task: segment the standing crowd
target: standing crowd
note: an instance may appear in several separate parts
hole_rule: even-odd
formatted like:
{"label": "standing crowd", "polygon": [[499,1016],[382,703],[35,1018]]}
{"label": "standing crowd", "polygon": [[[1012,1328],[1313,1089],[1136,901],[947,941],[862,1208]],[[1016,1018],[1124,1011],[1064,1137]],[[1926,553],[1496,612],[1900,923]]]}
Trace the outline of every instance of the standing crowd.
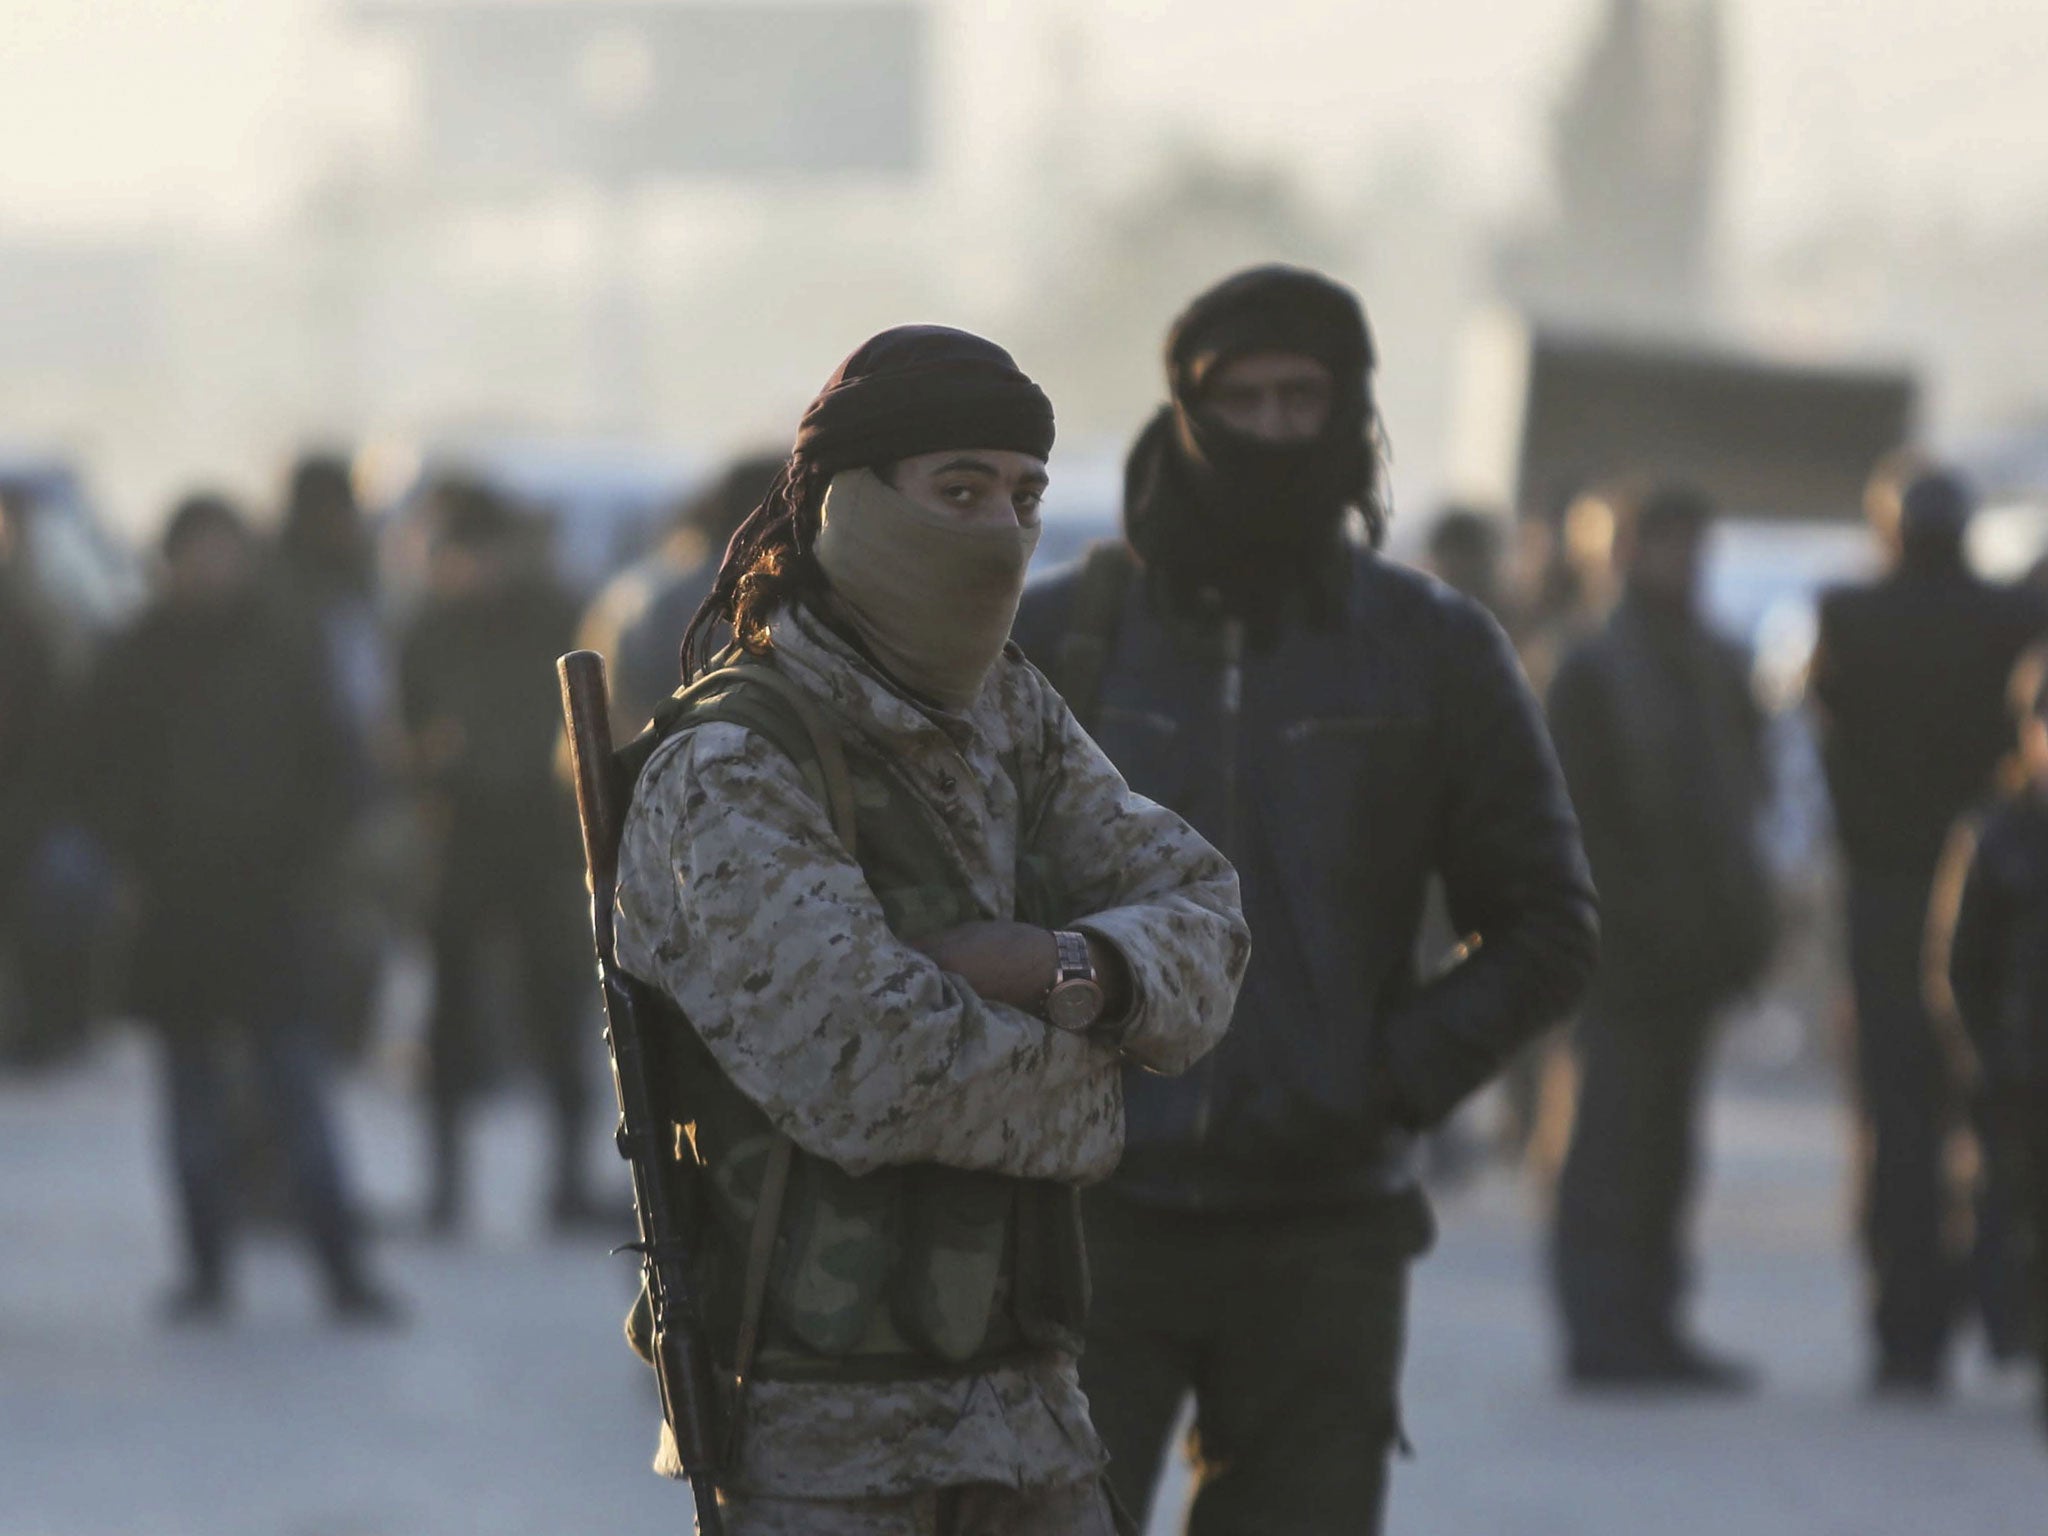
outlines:
{"label": "standing crowd", "polygon": [[[718,1491],[735,1532],[1105,1534],[1144,1519],[1173,1428],[1193,1399],[1194,1534],[1379,1530],[1398,1448],[1409,1271],[1433,1239],[1426,1152],[1465,1103],[1498,1079],[1514,1145],[1556,1170],[1549,1253],[1569,1387],[1612,1392],[1743,1391],[1758,1374],[1689,1329],[1690,1215],[1716,1023],[1767,976],[1780,937],[1764,829],[1774,758],[1745,650],[1711,623],[1703,595],[1717,508],[1679,482],[1618,484],[1514,530],[1543,556],[1517,580],[1503,518],[1453,510],[1430,533],[1426,572],[1392,560],[1375,337],[1355,294],[1318,273],[1269,265],[1197,295],[1165,337],[1163,400],[1128,452],[1120,534],[1027,588],[1054,442],[1053,405],[1000,346],[941,326],[897,327],[852,352],[803,415],[789,452],[736,460],[581,616],[581,639],[610,656],[621,736],[649,722],[618,856],[617,959],[662,1013],[663,1083],[731,1434]],[[418,858],[409,900],[436,977],[423,1057],[430,1233],[457,1231],[473,1197],[468,1115],[511,1019],[554,1111],[553,1223],[605,1221],[587,1185],[596,1007],[552,667],[580,620],[521,510],[478,480],[433,487],[424,587],[394,618],[344,465],[312,457],[294,472],[275,541],[223,497],[193,496],[167,522],[152,603],[104,647],[68,705],[9,582],[0,579],[0,900],[19,993],[46,976],[19,891],[55,825],[82,828],[119,873],[120,1005],[156,1028],[186,1260],[167,1315],[191,1323],[229,1309],[239,1175],[277,1152],[339,1320],[391,1324],[403,1309],[375,1274],[332,1116],[329,1067],[365,991],[343,908],[381,810],[399,802]],[[1891,462],[1872,488],[1885,574],[1823,597],[1809,693],[1845,871],[1875,1392],[1938,1397],[1969,1306],[2003,1358],[2026,1354],[2048,1296],[2048,703],[2048,598],[1979,581],[1963,559],[1970,490],[1937,466]],[[1960,1224],[1952,1147],[1968,1135],[1982,1170]]]}

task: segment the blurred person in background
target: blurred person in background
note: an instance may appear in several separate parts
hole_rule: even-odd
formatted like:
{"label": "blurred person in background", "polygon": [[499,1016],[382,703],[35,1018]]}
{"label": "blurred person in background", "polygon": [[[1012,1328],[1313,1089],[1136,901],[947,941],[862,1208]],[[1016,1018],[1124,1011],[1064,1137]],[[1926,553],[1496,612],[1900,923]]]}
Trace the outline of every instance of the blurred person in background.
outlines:
{"label": "blurred person in background", "polygon": [[[1505,517],[1455,503],[1440,510],[1426,537],[1424,568],[1448,586],[1481,604],[1502,626],[1520,650],[1527,639],[1528,607],[1515,583]],[[1537,1132],[1555,1039],[1554,1031],[1519,1052],[1501,1076],[1502,1119],[1493,1143],[1499,1155],[1518,1164],[1528,1156]],[[1433,886],[1420,949],[1425,962],[1451,949],[1458,937],[1451,932],[1440,889]],[[1546,1178],[1555,1171],[1554,1164],[1538,1170]]]}
{"label": "blurred person in background", "polygon": [[671,532],[655,552],[610,581],[585,612],[577,644],[608,657],[613,720],[623,740],[637,731],[680,683],[680,640],[710,590],[723,552],[738,527],[760,503],[784,460],[780,454],[753,454],[734,460],[709,487],[683,503]]}
{"label": "blurred person in background", "polygon": [[397,1309],[369,1276],[328,1104],[328,1081],[304,979],[308,885],[321,871],[343,820],[345,730],[317,638],[261,584],[260,548],[240,513],[222,497],[198,494],[176,507],[163,534],[160,594],[135,623],[110,643],[97,671],[85,724],[80,778],[96,825],[132,883],[135,920],[129,984],[133,1010],[161,1032],[170,1142],[187,1253],[187,1274],[165,1302],[168,1320],[190,1322],[217,1319],[231,1304],[230,1250],[238,1177],[224,1059],[235,1046],[248,1052],[338,1321],[391,1322]]}
{"label": "blurred person in background", "polygon": [[[1125,541],[1099,546],[1077,567],[1027,591],[1015,632],[1137,791],[1179,811],[1238,867],[1255,950],[1225,1042],[1182,1078],[1126,1072],[1127,1143],[1118,1172],[1084,1199],[1095,1300],[1081,1372],[1120,1495],[1135,1511],[1147,1506],[1184,1393],[1196,1394],[1194,1531],[1360,1532],[1381,1528],[1389,1453],[1402,1440],[1398,1398],[1409,1264],[1432,1241],[1432,1217],[1415,1171],[1414,1144],[1571,1006],[1592,970],[1597,910],[1570,805],[1537,707],[1505,635],[1479,605],[1346,539],[1356,516],[1377,544],[1387,518],[1370,333],[1355,294],[1308,270],[1261,266],[1201,294],[1173,325],[1166,350],[1169,397],[1126,461]],[[1461,961],[1419,985],[1414,954],[1430,875],[1440,875]]]}
{"label": "blurred person in background", "polygon": [[347,459],[337,454],[315,451],[302,456],[290,470],[277,542],[282,571],[295,604],[319,629],[356,741],[360,770],[367,775],[390,760],[394,683],[388,649],[378,615],[374,540],[356,496]]}
{"label": "blurred person in background", "polygon": [[1874,1390],[1888,1395],[1935,1396],[1945,1388],[1950,1338],[1962,1290],[1959,1260],[1945,1240],[1947,1204],[1944,1156],[1957,1090],[1923,993],[1921,963],[1932,886],[1945,842],[1956,819],[1989,796],[2010,738],[2006,688],[2017,657],[2048,625],[2048,599],[2033,591],[1987,585],[1964,564],[1964,539],[1974,504],[1968,487],[1950,471],[1920,472],[1897,498],[1874,493],[1870,509],[1892,566],[1880,581],[1824,595],[1810,687],[1848,879],[1848,928],[1856,1020],[1855,1059],[1866,1146],[1862,1209],[1864,1241],[1873,1284]]}
{"label": "blurred person in background", "polygon": [[1479,603],[1512,633],[1518,606],[1507,580],[1507,543],[1501,518],[1470,507],[1451,505],[1440,510],[1427,535],[1425,569],[1455,590]]}
{"label": "blurred person in background", "polygon": [[[2006,882],[1999,894],[2003,906],[2019,900],[2009,878],[2018,870],[2016,846],[1995,849],[1981,868],[1977,858],[1987,834],[1998,828],[1994,841],[2019,836],[2031,799],[2039,798],[2034,722],[2048,682],[2048,642],[2037,642],[2022,653],[2009,682],[2008,703],[2016,727],[2015,750],[2000,767],[1998,795],[1958,821],[1943,851],[1930,898],[1923,986],[1930,1017],[1946,1051],[1956,1093],[1957,1120],[1967,1126],[1968,1143],[1947,1149],[1952,1201],[1968,1208],[1968,1294],[1982,1318],[1992,1363],[2003,1366],[2031,1359],[2038,1331],[2030,1255],[2038,1243],[2029,1206],[2028,1139],[2023,1123],[2028,1047],[2006,1036],[2024,1018],[2022,978],[2013,973],[2026,963],[2026,937],[2002,933],[1996,945],[1983,942],[1965,962],[1975,974],[1977,1008],[1991,995],[2009,1003],[2008,1012],[1993,1020],[1971,1019],[1951,982],[1963,897],[1989,894],[1970,891],[1973,874],[1985,882]],[[1994,956],[2007,973],[1996,983],[1983,973]],[[2025,920],[2005,912],[1999,924]]]}
{"label": "blurred person in background", "polygon": [[1729,1390],[1751,1386],[1753,1372],[1694,1343],[1681,1315],[1690,1266],[1687,1233],[1711,1028],[1718,1011],[1761,978],[1774,942],[1773,896],[1756,834],[1768,787],[1763,716],[1750,691],[1746,655],[1711,631],[1700,610],[1701,553],[1713,513],[1699,493],[1671,484],[1617,504],[1616,550],[1625,586],[1605,628],[1567,653],[1551,686],[1548,714],[1604,905],[1603,960],[1574,1036],[1580,1069],[1577,1105],[1556,1199],[1553,1260],[1566,1342],[1566,1376],[1574,1385]]}
{"label": "blurred person in background", "polygon": [[2024,1293],[2018,1315],[2030,1322],[2041,1365],[2043,1428],[2048,1428],[2048,1226],[2048,671],[2036,655],[2015,679],[2026,689],[2018,713],[2019,774],[2013,789],[1981,817],[1965,822],[1952,838],[1935,896],[1930,949],[1932,993],[1937,1005],[1945,1003],[1964,1027],[1977,1132],[1984,1151],[1986,1195],[2003,1205],[1997,1213]]}
{"label": "blurred person in background", "polygon": [[[503,1043],[492,1013],[509,1000],[517,1003],[554,1118],[554,1170],[549,1214],[558,1227],[594,1219],[584,1167],[590,1106],[584,1063],[592,1025],[586,925],[574,816],[554,764],[561,717],[554,662],[573,645],[577,611],[573,598],[540,563],[517,510],[480,482],[450,479],[434,491],[428,593],[402,640],[399,669],[402,712],[436,866],[428,920],[436,996],[429,1024],[428,1079],[432,1169],[427,1218],[430,1231],[453,1232],[468,1197],[466,1118],[494,1045]],[[505,959],[517,984],[493,986],[492,958]]]}
{"label": "blurred person in background", "polygon": [[104,1000],[102,965],[114,880],[104,849],[85,826],[66,767],[91,649],[91,632],[38,585],[31,549],[35,510],[27,487],[0,485],[0,1062],[40,1067],[63,1061],[84,1046],[89,1023]]}
{"label": "blurred person in background", "polygon": [[385,926],[375,893],[380,877],[373,851],[400,760],[392,650],[377,604],[375,554],[372,536],[355,494],[348,462],[338,454],[314,452],[301,456],[289,471],[276,548],[284,592],[321,641],[346,724],[350,820],[323,882],[315,952],[309,958],[330,1041],[354,1048],[370,1030],[386,940]]}
{"label": "blurred person in background", "polygon": [[34,866],[45,836],[57,817],[58,777],[54,755],[64,728],[59,716],[60,685],[55,653],[35,612],[20,550],[22,509],[16,497],[0,491],[0,986],[13,983],[12,995],[0,994],[0,1048],[9,1062],[22,1063],[53,1055],[63,1043],[51,1026],[44,989],[37,985],[36,947],[30,936],[37,922]]}

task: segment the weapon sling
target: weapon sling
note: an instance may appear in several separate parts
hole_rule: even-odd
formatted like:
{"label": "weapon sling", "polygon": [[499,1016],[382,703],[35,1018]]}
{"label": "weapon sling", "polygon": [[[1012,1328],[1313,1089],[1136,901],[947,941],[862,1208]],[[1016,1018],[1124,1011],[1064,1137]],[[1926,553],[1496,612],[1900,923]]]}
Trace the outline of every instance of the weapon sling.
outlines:
{"label": "weapon sling", "polygon": [[[620,1118],[615,1141],[631,1169],[643,1275],[653,1321],[651,1348],[665,1422],[692,1490],[701,1536],[724,1536],[715,1488],[730,1446],[730,1431],[720,1434],[713,1352],[690,1277],[686,1228],[665,1124],[656,1111],[635,981],[617,968],[613,946],[613,903],[624,814],[632,791],[613,753],[604,659],[593,651],[576,651],[557,661],[567,734],[592,899],[592,927]],[[796,715],[811,739],[816,764],[802,764],[849,853],[855,848],[854,792],[842,745],[797,686],[768,668],[727,668],[700,677],[678,700],[721,686],[757,683],[774,693]],[[735,1392],[744,1387],[756,1351],[772,1256],[795,1149],[787,1137],[778,1136],[770,1152],[749,1236],[732,1376]]]}

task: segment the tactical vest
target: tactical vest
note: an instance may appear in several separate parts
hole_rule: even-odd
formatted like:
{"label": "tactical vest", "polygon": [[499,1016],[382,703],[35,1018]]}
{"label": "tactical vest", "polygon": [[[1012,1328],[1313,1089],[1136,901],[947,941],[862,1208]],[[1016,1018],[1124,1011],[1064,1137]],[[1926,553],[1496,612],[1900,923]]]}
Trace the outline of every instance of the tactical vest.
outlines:
{"label": "tactical vest", "polygon": [[[859,1177],[794,1147],[730,1081],[679,1010],[672,1010],[660,1066],[678,1127],[678,1155],[688,1167],[699,1284],[714,1338],[736,1376],[794,1380],[877,1379],[981,1370],[1048,1348],[1077,1352],[1088,1298],[1077,1191],[1070,1185],[932,1165],[889,1167]],[[794,761],[857,859],[895,934],[908,941],[975,918],[966,877],[906,782],[879,756],[850,753],[791,682],[764,661],[729,652],[727,664],[675,695],[620,758],[634,777],[663,740],[713,721],[736,724],[764,737]],[[1076,915],[1059,910],[1035,860],[1022,850],[1016,918],[1050,926]]]}

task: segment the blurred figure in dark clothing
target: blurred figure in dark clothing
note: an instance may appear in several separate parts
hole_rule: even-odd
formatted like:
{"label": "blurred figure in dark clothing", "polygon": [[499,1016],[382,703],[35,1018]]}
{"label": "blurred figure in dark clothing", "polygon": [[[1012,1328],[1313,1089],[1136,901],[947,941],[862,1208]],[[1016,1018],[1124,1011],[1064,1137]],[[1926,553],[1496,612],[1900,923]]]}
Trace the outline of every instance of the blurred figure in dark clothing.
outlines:
{"label": "blurred figure in dark clothing", "polygon": [[308,453],[295,462],[289,477],[276,544],[284,591],[298,614],[316,630],[341,704],[346,733],[351,816],[322,880],[308,963],[313,993],[321,1000],[321,1025],[331,1043],[353,1049],[369,1034],[386,945],[385,918],[372,891],[376,881],[371,852],[380,812],[388,808],[401,753],[395,705],[394,660],[376,600],[374,549],[345,458],[330,453]]}
{"label": "blurred figure in dark clothing", "polygon": [[1945,989],[1971,1045],[1978,1128],[1988,1167],[2017,1230],[2009,1232],[2023,1274],[2034,1341],[2042,1363],[2044,1428],[2048,1425],[2048,1240],[2048,694],[2038,663],[2028,679],[2031,697],[2019,712],[2021,780],[2012,794],[1959,831],[1949,850],[1954,880],[1944,879],[1936,900],[1937,993]]}
{"label": "blurred figure in dark clothing", "polygon": [[433,1177],[428,1213],[430,1229],[447,1233],[457,1224],[466,1195],[465,1108],[474,1095],[495,1029],[488,1013],[508,990],[489,985],[492,939],[503,939],[519,983],[508,992],[518,1000],[554,1114],[556,1145],[551,1213],[558,1224],[584,1220],[593,1213],[582,1170],[588,1099],[583,1068],[590,1001],[587,925],[573,813],[553,765],[561,721],[554,662],[572,646],[577,612],[572,597],[529,557],[518,514],[483,484],[451,480],[436,491],[429,594],[404,638],[400,663],[402,709],[430,828],[437,838],[438,871],[429,924],[437,983],[428,1048]]}
{"label": "blurred figure in dark clothing", "polygon": [[1515,605],[1505,579],[1506,540],[1500,518],[1475,509],[1456,505],[1443,508],[1428,533],[1426,568],[1438,579],[1481,604],[1511,631],[1510,611]]}
{"label": "blurred figure in dark clothing", "polygon": [[322,1267],[333,1312],[340,1319],[389,1321],[393,1304],[366,1276],[343,1168],[331,1125],[318,1034],[308,1026],[302,975],[307,884],[321,868],[344,815],[343,729],[317,641],[260,588],[258,547],[237,510],[217,496],[196,496],[177,507],[164,534],[162,594],[131,628],[111,642],[99,669],[86,722],[84,773],[93,819],[133,883],[137,914],[130,980],[133,1009],[162,1030],[172,1149],[190,1270],[166,1309],[174,1321],[217,1317],[229,1303],[228,1261],[236,1179],[222,1057],[233,1044],[248,1049],[287,1157],[299,1205]]}
{"label": "blurred figure in dark clothing", "polygon": [[1575,1122],[1558,1189],[1553,1254],[1567,1346],[1566,1374],[1574,1384],[1717,1389],[1744,1388],[1752,1374],[1692,1342],[1681,1315],[1689,1265],[1686,1235],[1710,1027],[1718,1010],[1761,976],[1773,943],[1773,898],[1755,836],[1767,786],[1761,713],[1750,694],[1746,657],[1709,629],[1699,611],[1698,588],[1710,507],[1696,492],[1669,486],[1617,507],[1616,547],[1626,585],[1608,625],[1567,655],[1552,685],[1549,722],[1581,820],[1604,915],[1604,959],[1576,1033],[1581,1077]]}
{"label": "blurred figure in dark clothing", "polygon": [[[54,749],[63,736],[57,657],[37,616],[18,561],[21,509],[12,497],[0,491],[0,979],[11,975],[19,998],[0,1000],[0,1045],[9,1060],[33,1060],[55,1053],[63,1044],[40,969],[38,949],[31,936],[35,924],[33,870],[45,837],[57,817],[59,788]],[[18,1000],[19,1013],[6,1005]]]}
{"label": "blurred figure in dark clothing", "polygon": [[607,583],[584,616],[578,644],[608,658],[614,726],[622,738],[637,730],[680,684],[680,647],[684,631],[708,594],[727,543],[742,522],[758,507],[785,459],[781,454],[755,454],[736,459],[714,483],[684,504],[669,535],[655,552]]}
{"label": "blurred figure in dark clothing", "polygon": [[[1530,610],[1515,586],[1509,564],[1509,542],[1503,517],[1454,503],[1440,510],[1427,535],[1425,568],[1448,586],[1481,604],[1502,626],[1521,652],[1530,638]],[[1520,1164],[1530,1154],[1542,1114],[1545,1087],[1557,1049],[1557,1030],[1525,1045],[1501,1074],[1503,1118],[1494,1144],[1501,1156]],[[1454,948],[1458,936],[1451,931],[1440,888],[1433,886],[1423,931],[1422,958],[1426,967]],[[1459,1167],[1462,1154],[1455,1141],[1456,1122],[1432,1141],[1438,1180]],[[1555,1165],[1536,1170],[1547,1178]]]}
{"label": "blurred figure in dark clothing", "polygon": [[308,453],[295,462],[289,478],[278,536],[278,555],[294,601],[318,625],[358,746],[363,771],[370,774],[390,753],[382,738],[392,725],[392,670],[376,607],[376,571],[372,537],[356,497],[347,460],[336,454]]}
{"label": "blurred figure in dark clothing", "polygon": [[1875,1386],[1879,1391],[1934,1395],[1945,1386],[1948,1346],[1960,1293],[1959,1262],[1944,1246],[1945,1180],[1942,1153],[1957,1094],[1921,989],[1921,956],[1934,877],[1949,830],[1958,817],[1988,796],[2009,740],[2005,687],[2017,657],[2048,625],[2048,599],[2033,591],[1984,584],[1964,564],[1963,544],[1973,500],[1956,476],[1935,469],[1918,475],[1900,498],[1890,572],[1874,584],[1831,592],[1824,597],[1810,685],[1848,878],[1850,963],[1856,1003],[1858,1087],[1869,1143],[1863,1206],[1864,1240],[1874,1282]]}
{"label": "blurred figure in dark clothing", "polygon": [[1619,579],[1614,556],[1616,508],[1641,497],[1643,487],[1629,482],[1613,482],[1576,491],[1557,505],[1525,516],[1518,522],[1517,563],[1526,573],[1527,604],[1515,633],[1518,656],[1534,688],[1545,698],[1564,656],[1605,623],[1616,601]]}

